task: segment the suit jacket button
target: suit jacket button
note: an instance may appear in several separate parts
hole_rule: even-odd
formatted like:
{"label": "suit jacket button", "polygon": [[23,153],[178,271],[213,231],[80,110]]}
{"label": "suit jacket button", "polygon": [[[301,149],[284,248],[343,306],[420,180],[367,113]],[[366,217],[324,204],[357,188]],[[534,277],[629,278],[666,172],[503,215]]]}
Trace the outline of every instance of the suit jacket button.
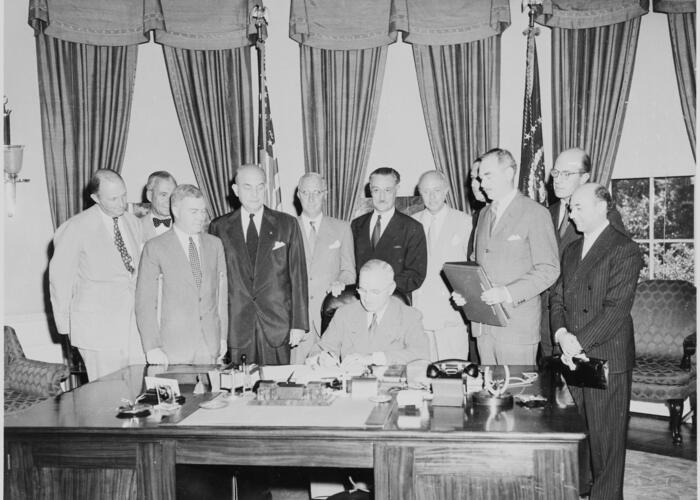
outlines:
{"label": "suit jacket button", "polygon": [[485,253],[489,253],[489,249],[485,249]]}
{"label": "suit jacket button", "polygon": [[590,292],[592,289],[592,288],[589,284],[587,288]]}
{"label": "suit jacket button", "polygon": [[584,308],[583,311],[584,313],[588,313],[588,309],[586,308]]}
{"label": "suit jacket button", "polygon": [[252,297],[252,301],[256,302],[254,301],[256,301],[256,297],[254,297],[256,296]]}

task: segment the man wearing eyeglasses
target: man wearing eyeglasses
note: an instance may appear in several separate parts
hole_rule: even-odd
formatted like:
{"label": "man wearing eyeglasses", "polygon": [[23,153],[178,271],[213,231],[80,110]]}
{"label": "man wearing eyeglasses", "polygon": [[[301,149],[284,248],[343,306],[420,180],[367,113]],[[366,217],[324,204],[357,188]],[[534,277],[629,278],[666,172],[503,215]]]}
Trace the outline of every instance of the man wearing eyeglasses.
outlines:
{"label": "man wearing eyeglasses", "polygon": [[[579,148],[571,148],[561,152],[557,158],[551,173],[554,191],[558,201],[551,205],[549,209],[554,225],[560,260],[565,248],[582,237],[582,233],[571,222],[569,216],[569,203],[574,190],[591,181],[591,163],[590,156],[583,150]],[[543,294],[543,303],[546,310],[543,310],[541,330],[541,355],[546,356],[553,354],[553,347],[549,325],[549,295],[548,291]],[[608,218],[612,226],[624,234],[628,234],[622,221],[620,213],[613,206],[608,213]]]}
{"label": "man wearing eyeglasses", "polygon": [[298,218],[304,244],[308,280],[309,330],[298,345],[292,348],[291,357],[291,364],[303,364],[310,350],[320,340],[321,326],[320,308],[327,292],[337,297],[346,285],[355,283],[356,276],[352,234],[349,223],[323,214],[323,210],[326,200],[327,188],[325,180],[319,173],[310,172],[303,175],[299,180],[297,194],[303,211]]}
{"label": "man wearing eyeglasses", "polygon": [[360,270],[358,291],[361,301],[341,306],[336,312],[321,340],[312,350],[306,364],[335,365],[338,361],[352,373],[355,369],[373,365],[404,364],[417,359],[428,359],[429,355],[428,341],[423,329],[420,312],[392,295],[396,286],[393,269],[387,262],[371,258]]}
{"label": "man wearing eyeglasses", "polygon": [[410,297],[412,292],[421,286],[425,278],[427,269],[427,247],[423,227],[419,222],[395,209],[395,203],[400,181],[400,174],[392,168],[382,167],[370,173],[369,184],[374,210],[355,219],[351,223],[354,242],[356,268],[360,269],[370,259],[380,259],[390,264],[394,271],[397,288]]}

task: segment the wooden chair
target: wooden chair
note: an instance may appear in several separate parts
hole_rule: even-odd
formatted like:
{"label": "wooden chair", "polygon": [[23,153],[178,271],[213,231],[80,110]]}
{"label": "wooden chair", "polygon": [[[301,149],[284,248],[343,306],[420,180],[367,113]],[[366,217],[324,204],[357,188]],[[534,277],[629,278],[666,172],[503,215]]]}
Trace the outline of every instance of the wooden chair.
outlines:
{"label": "wooden chair", "polygon": [[4,410],[6,414],[22,410],[31,406],[49,397],[54,396],[62,392],[60,385],[69,375],[69,369],[66,365],[27,359],[12,327],[4,325],[5,341],[5,365]]}
{"label": "wooden chair", "polygon": [[694,358],[696,331],[696,287],[686,281],[668,280],[650,280],[639,283],[632,311],[635,334],[636,361],[633,373],[632,392],[632,399],[637,401],[664,402],[669,408],[672,441],[676,445],[683,444],[680,429],[684,399],[690,398],[694,431],[696,427],[696,362]]}

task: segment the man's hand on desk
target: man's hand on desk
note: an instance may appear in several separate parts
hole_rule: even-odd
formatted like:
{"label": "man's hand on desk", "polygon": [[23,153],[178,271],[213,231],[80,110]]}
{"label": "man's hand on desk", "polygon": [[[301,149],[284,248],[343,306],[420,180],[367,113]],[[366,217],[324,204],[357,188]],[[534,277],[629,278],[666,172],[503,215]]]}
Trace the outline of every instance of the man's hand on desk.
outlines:
{"label": "man's hand on desk", "polygon": [[146,352],[146,358],[147,364],[152,365],[167,365],[169,362],[167,356],[163,350],[159,348],[155,348]]}
{"label": "man's hand on desk", "polygon": [[325,367],[337,367],[341,365],[338,359],[333,353],[327,351],[323,351],[317,355],[309,356],[305,361],[306,365],[314,366],[315,365]]}
{"label": "man's hand on desk", "polygon": [[301,342],[304,337],[306,332],[304,330],[298,329],[290,329],[289,344],[291,347],[295,347]]}
{"label": "man's hand on desk", "polygon": [[509,293],[506,287],[502,286],[497,286],[483,292],[480,297],[483,302],[489,305],[499,304],[512,301]]}

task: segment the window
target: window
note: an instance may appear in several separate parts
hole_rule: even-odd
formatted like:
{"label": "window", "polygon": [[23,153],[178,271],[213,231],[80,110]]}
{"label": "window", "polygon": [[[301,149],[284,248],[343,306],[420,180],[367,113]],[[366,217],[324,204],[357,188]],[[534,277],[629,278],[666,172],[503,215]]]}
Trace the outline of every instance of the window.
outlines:
{"label": "window", "polygon": [[623,179],[612,180],[612,194],[626,227],[634,240],[638,242],[642,251],[645,264],[640,274],[640,280],[651,279],[681,279],[694,283],[694,229],[693,198],[694,176],[681,176],[677,177],[658,177]]}

